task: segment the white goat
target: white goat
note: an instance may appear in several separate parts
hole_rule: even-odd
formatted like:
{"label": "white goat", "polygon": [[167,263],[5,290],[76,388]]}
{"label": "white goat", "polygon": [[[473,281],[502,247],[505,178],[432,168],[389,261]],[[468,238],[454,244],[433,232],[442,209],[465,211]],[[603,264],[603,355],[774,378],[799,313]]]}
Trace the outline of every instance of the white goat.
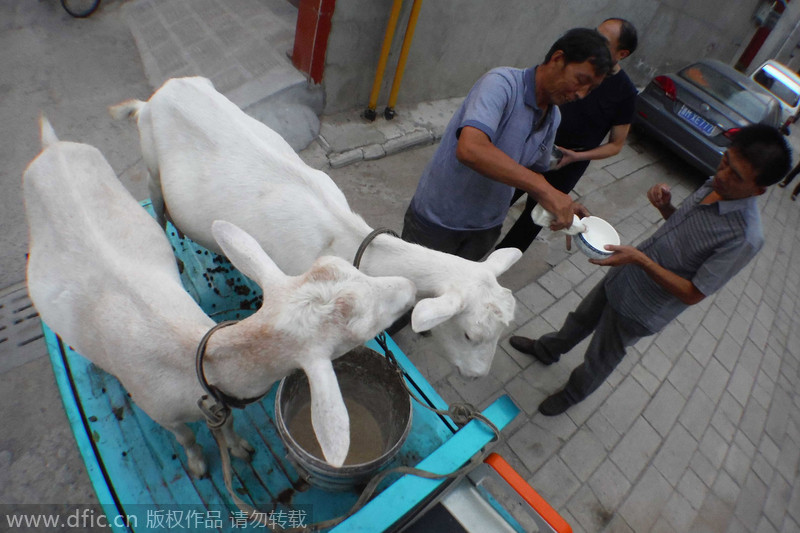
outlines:
{"label": "white goat", "polygon": [[[182,287],[172,248],[160,228],[123,187],[100,152],[89,145],[58,141],[49,123],[42,118],[43,150],[24,172],[24,197],[30,233],[30,250],[27,274],[30,296],[42,318],[69,345],[120,380],[137,404],[154,420],[172,432],[185,449],[191,472],[199,477],[207,471],[202,452],[186,422],[203,418],[196,402],[204,392],[195,374],[195,352],[201,338],[214,324]],[[283,274],[252,237],[231,223],[215,220],[211,228],[215,241],[236,267],[264,289],[264,303],[256,313],[234,325],[216,331],[207,343],[206,378],[229,395],[245,398],[262,396],[274,382],[300,367],[308,374],[312,399],[312,423],[327,461],[341,467],[349,447],[349,419],[330,361],[377,334],[412,305],[415,291],[412,282],[400,277],[370,278],[339,257],[322,257],[305,273],[294,278]],[[230,422],[223,431],[234,455],[247,459],[253,447],[236,435]]]}
{"label": "white goat", "polygon": [[[143,158],[151,175],[151,195],[163,218],[164,202],[173,223],[194,241],[213,250],[218,249],[211,233],[211,222],[216,219],[230,220],[250,233],[286,273],[302,272],[320,255],[335,255],[351,261],[360,243],[373,229],[351,210],[342,192],[326,174],[307,166],[278,134],[248,115],[219,93],[206,78],[180,78],[167,81],[147,102],[131,99],[109,109],[114,118],[132,117],[138,121]],[[502,249],[491,254],[483,263],[474,262],[381,235],[368,247],[361,263],[363,271],[371,275],[401,275],[416,283],[418,301],[411,316],[414,331],[431,330],[447,356],[465,376],[480,376],[488,374],[500,334],[513,317],[515,301],[510,291],[498,285],[496,278],[522,255],[517,249]]]}

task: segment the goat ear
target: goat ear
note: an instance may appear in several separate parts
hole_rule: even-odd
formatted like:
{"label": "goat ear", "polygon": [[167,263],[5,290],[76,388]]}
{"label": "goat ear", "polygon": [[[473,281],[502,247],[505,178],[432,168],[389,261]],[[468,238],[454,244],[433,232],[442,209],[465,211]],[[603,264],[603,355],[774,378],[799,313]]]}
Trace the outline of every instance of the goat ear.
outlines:
{"label": "goat ear", "polygon": [[53,144],[59,141],[59,140],[52,126],[49,121],[44,115],[45,114],[40,114],[39,120],[40,122],[40,133],[42,145],[42,150]]}
{"label": "goat ear", "polygon": [[483,263],[496,277],[503,273],[522,257],[522,252],[516,248],[501,248],[489,255]]}
{"label": "goat ear", "polygon": [[215,220],[212,224],[212,234],[224,253],[235,267],[246,276],[254,281],[263,289],[269,285],[285,278],[284,274],[253,237],[237,226],[227,221]]}
{"label": "goat ear", "polygon": [[336,319],[339,324],[346,325],[346,329],[355,337],[362,339],[372,337],[368,328],[372,325],[371,317],[367,316],[361,312],[353,312],[356,305],[356,298],[353,294],[342,292],[335,298]]}
{"label": "goat ear", "polygon": [[419,301],[413,309],[412,313],[411,322],[413,331],[417,332],[429,330],[455,315],[463,309],[463,299],[455,293],[445,293],[444,295],[434,298],[428,298]]}
{"label": "goat ear", "polygon": [[341,467],[344,463],[348,453],[350,444],[350,430],[349,417],[341,393],[337,379],[330,360],[323,358],[317,358],[302,366],[309,380],[311,396],[311,411],[312,425],[324,456],[327,462],[336,467]]}

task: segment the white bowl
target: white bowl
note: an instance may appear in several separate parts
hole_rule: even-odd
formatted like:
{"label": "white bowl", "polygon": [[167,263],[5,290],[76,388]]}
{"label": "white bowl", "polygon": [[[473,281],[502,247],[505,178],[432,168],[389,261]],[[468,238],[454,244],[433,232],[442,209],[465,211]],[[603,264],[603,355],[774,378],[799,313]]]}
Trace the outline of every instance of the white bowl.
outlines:
{"label": "white bowl", "polygon": [[620,245],[620,239],[618,234],[612,225],[599,217],[589,216],[580,220],[585,224],[587,231],[576,235],[573,239],[580,251],[591,259],[605,259],[614,253],[604,249],[604,245]]}

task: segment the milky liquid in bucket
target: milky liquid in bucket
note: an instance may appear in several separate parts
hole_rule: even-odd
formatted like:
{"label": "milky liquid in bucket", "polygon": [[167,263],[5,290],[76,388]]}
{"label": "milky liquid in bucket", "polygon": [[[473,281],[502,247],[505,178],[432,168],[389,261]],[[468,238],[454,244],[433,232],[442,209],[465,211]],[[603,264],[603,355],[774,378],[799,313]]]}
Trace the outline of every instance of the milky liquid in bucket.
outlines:
{"label": "milky liquid in bucket", "polygon": [[[386,449],[386,441],[381,431],[380,425],[370,411],[360,403],[348,397],[344,398],[350,421],[350,447],[344,465],[353,465],[366,463],[380,457]],[[295,440],[305,451],[321,460],[325,460],[312,426],[310,403],[306,401],[288,423],[287,427],[290,433]]]}
{"label": "milky liquid in bucket", "polygon": [[306,375],[301,371],[294,372],[281,381],[275,395],[275,423],[282,441],[286,446],[289,460],[295,465],[301,477],[312,485],[330,491],[350,490],[366,482],[398,455],[411,429],[413,409],[410,397],[401,376],[382,355],[364,346],[359,346],[332,362],[342,396],[349,413],[351,439],[349,454],[343,466],[335,467],[326,462],[318,446],[310,419],[310,391]]}

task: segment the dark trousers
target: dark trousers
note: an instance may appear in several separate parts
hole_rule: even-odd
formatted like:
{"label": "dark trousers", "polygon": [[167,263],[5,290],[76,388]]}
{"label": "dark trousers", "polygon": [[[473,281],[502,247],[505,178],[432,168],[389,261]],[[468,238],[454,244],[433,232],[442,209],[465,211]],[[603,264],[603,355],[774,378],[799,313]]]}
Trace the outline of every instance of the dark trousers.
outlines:
{"label": "dark trousers", "polygon": [[[800,163],[798,163],[787,175],[782,181],[781,184],[782,186],[786,186],[790,184],[799,173],[800,175]],[[792,198],[794,199],[800,192],[800,184],[792,191]]]}
{"label": "dark trousers", "polygon": [[453,230],[432,224],[420,218],[409,205],[404,217],[404,223],[401,238],[408,242],[419,244],[428,248],[455,255],[470,260],[477,261],[483,258],[492,249],[500,234],[502,226],[484,230],[464,231]]}
{"label": "dark trousers", "polygon": [[568,315],[560,330],[537,338],[534,348],[542,360],[555,362],[589,335],[594,333],[584,356],[584,362],[573,370],[564,389],[571,400],[576,403],[584,399],[598,388],[616,367],[625,355],[627,347],[633,345],[641,338],[653,334],[648,329],[636,322],[620,315],[609,306],[603,281],[600,281],[582,301],[576,309]]}
{"label": "dark trousers", "polygon": [[[536,200],[528,195],[526,199],[526,204],[522,213],[501,241],[497,244],[496,248],[506,248],[510,247],[517,248],[525,252],[543,227],[535,224],[531,218],[531,212],[537,204]],[[589,165],[589,161],[582,161],[573,163],[554,171],[547,172],[543,174],[549,184],[561,192],[568,193],[573,189]],[[515,203],[525,192],[517,188],[511,202]]]}
{"label": "dark trousers", "polygon": [[798,163],[787,175],[782,181],[782,185],[786,186],[786,185],[790,184],[793,180],[800,172],[800,163]]}

